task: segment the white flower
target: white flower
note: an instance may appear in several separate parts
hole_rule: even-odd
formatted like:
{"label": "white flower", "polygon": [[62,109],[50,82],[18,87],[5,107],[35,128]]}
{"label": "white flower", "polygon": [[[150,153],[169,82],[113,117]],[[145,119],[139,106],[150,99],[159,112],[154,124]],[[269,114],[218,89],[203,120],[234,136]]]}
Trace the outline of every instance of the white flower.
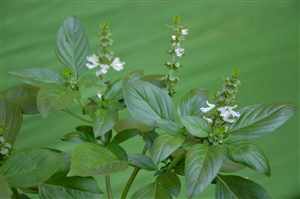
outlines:
{"label": "white flower", "polygon": [[203,119],[207,121],[208,123],[212,123],[214,121],[212,119],[205,116],[203,116]]}
{"label": "white flower", "polygon": [[123,70],[125,63],[126,62],[121,62],[120,58],[119,57],[115,57],[111,64],[112,68],[117,71],[119,71]]}
{"label": "white flower", "polygon": [[87,61],[86,66],[88,69],[92,69],[97,67],[98,65],[99,67],[99,57],[97,55],[93,54],[94,55],[87,56]]}
{"label": "white flower", "polygon": [[184,48],[182,48],[179,46],[178,45],[175,49],[175,53],[177,57],[181,57],[184,53]]}
{"label": "white flower", "polygon": [[189,34],[188,29],[184,28],[186,29],[182,29],[181,31],[181,35],[186,36]]}
{"label": "white flower", "polygon": [[201,106],[200,111],[204,113],[210,112],[213,108],[214,109],[216,105],[215,104],[211,104],[207,101],[206,100],[207,107],[202,107]]}
{"label": "white flower", "polygon": [[220,111],[220,116],[222,117],[225,122],[232,123],[236,122],[236,118],[237,120],[240,116],[240,113],[233,110],[233,109],[237,108],[237,105],[233,106],[227,106],[218,108],[219,113]]}
{"label": "white flower", "polygon": [[176,40],[176,35],[173,35],[171,36],[172,40]]}
{"label": "white flower", "polygon": [[5,155],[7,155],[9,152],[10,151],[6,148],[2,148],[0,151],[0,154]]}
{"label": "white flower", "polygon": [[109,69],[109,65],[105,64],[100,64],[99,67],[100,65],[100,69],[96,71],[96,75],[99,76],[100,76],[107,73]]}
{"label": "white flower", "polygon": [[102,98],[102,94],[100,92],[95,95],[100,99]]}
{"label": "white flower", "polygon": [[0,136],[0,144],[5,142],[5,140],[3,136]]}

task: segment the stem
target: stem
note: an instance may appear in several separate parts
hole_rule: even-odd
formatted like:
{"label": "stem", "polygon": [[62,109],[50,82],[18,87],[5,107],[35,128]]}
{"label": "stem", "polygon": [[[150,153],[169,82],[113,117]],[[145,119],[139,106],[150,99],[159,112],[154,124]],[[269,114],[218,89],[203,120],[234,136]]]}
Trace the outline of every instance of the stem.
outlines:
{"label": "stem", "polygon": [[87,123],[91,123],[93,122],[89,120],[84,118],[84,117],[81,116],[75,113],[74,113],[71,111],[67,109],[63,110],[63,112],[64,112],[79,120],[81,120],[83,122]]}
{"label": "stem", "polygon": [[113,199],[112,190],[110,176],[108,175],[109,176],[105,176],[106,189],[107,193],[108,199]]}
{"label": "stem", "polygon": [[[140,168],[135,167],[126,184],[121,196],[121,199],[126,199],[130,189],[140,170]],[[146,146],[145,146],[142,153],[143,155],[145,154],[147,150]]]}
{"label": "stem", "polygon": [[169,165],[167,168],[169,170],[170,170],[176,166],[182,159],[184,157],[185,153],[184,151],[181,151],[179,155],[178,153],[178,156],[174,158],[174,159]]}

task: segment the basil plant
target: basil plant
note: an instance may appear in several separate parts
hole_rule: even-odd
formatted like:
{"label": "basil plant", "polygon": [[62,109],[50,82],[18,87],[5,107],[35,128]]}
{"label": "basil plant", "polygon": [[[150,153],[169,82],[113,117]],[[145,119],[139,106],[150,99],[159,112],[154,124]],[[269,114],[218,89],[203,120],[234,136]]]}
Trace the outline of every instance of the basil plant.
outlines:
{"label": "basil plant", "polygon": [[[270,164],[265,154],[253,141],[274,131],[284,124],[294,113],[294,107],[287,104],[262,104],[240,107],[236,99],[240,83],[238,71],[226,78],[223,84],[213,97],[209,97],[204,90],[194,89],[181,96],[175,91],[179,78],[178,71],[181,67],[180,61],[186,53],[183,44],[189,33],[187,27],[181,24],[179,17],[175,17],[174,22],[171,26],[170,46],[164,75],[146,75],[140,71],[134,71],[114,80],[109,77],[109,73],[122,73],[126,63],[112,51],[113,40],[109,25],[105,24],[100,29],[97,51],[91,52],[85,31],[77,18],[69,17],[63,23],[57,32],[56,50],[57,56],[64,67],[58,72],[49,68],[30,68],[9,73],[24,82],[0,93],[0,198],[24,199],[29,198],[52,199],[91,199],[95,198],[122,199],[176,199],[184,189],[185,198],[201,198],[201,193],[210,185],[214,186],[216,199],[267,199],[271,197],[262,186],[247,178],[233,174],[244,168],[248,168],[267,176],[271,175]],[[58,111],[63,111],[66,115],[78,119],[78,123],[73,132],[62,135],[62,142],[73,142],[74,149],[64,151],[46,147],[38,149],[16,150],[15,141],[24,116],[38,114],[44,117]],[[111,185],[111,175],[118,175],[131,167],[133,170],[120,196],[113,192]],[[127,152],[122,144],[132,138],[141,139],[145,145],[140,153],[132,154]],[[144,170],[152,172],[154,178],[145,180],[145,185],[132,188],[137,175]],[[100,188],[95,177],[104,177],[104,184]],[[173,99],[181,99],[175,104]]]}

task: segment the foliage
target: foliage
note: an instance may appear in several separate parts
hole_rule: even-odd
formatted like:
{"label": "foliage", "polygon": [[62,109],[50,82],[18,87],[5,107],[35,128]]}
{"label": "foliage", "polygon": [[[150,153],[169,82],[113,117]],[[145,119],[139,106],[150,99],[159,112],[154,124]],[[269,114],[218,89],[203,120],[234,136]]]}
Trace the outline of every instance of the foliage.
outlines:
{"label": "foliage", "polygon": [[[64,66],[60,72],[45,68],[33,68],[9,73],[21,79],[25,83],[0,92],[0,198],[30,198],[29,193],[38,195],[41,199],[72,198],[77,199],[102,197],[103,191],[98,186],[94,177],[101,176],[105,177],[107,197],[113,199],[113,194],[109,177],[130,167],[134,168],[120,199],[126,199],[134,180],[140,171],[145,170],[154,172],[154,180],[132,194],[132,199],[170,199],[178,197],[182,187],[182,180],[179,176],[184,176],[188,199],[196,197],[210,185],[215,184],[216,190],[215,198],[220,199],[239,198],[264,199],[271,198],[262,186],[248,179],[231,173],[245,167],[269,176],[271,175],[271,167],[266,155],[252,140],[273,132],[285,123],[295,112],[294,107],[288,104],[254,105],[239,108],[236,101],[240,83],[239,76],[236,72],[225,80],[223,85],[214,98],[210,98],[203,89],[194,89],[185,94],[176,106],[175,100],[176,86],[178,82],[178,70],[181,66],[180,61],[185,52],[182,45],[188,34],[188,29],[180,23],[179,17],[175,18],[172,28],[171,45],[169,52],[171,59],[166,64],[169,73],[160,75],[146,75],[142,72],[134,72],[112,81],[105,76],[111,70],[122,71],[125,64],[112,51],[112,35],[107,23],[101,27],[98,52],[90,55],[88,39],[82,26],[77,18],[69,17],[64,21],[57,34],[57,56]],[[66,142],[76,142],[75,146],[71,153],[48,148],[32,149],[21,151],[15,151],[15,141],[23,120],[23,115],[36,114],[46,117],[60,110],[86,124],[77,126],[73,132],[66,133],[61,139]],[[136,136],[140,137],[146,144],[141,154],[129,154],[120,144]],[[80,107],[79,113],[73,111],[73,107]]]}

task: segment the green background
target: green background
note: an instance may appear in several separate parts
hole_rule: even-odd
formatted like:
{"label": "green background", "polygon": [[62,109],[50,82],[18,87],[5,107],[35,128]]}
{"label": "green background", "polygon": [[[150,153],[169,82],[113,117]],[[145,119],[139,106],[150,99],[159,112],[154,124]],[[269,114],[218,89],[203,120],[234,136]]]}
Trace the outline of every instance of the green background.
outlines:
{"label": "green background", "polygon": [[[85,27],[90,39],[91,46],[94,50],[97,45],[97,34],[99,23],[108,22],[112,25],[115,52],[126,62],[126,72],[142,68],[147,73],[158,73],[165,72],[163,64],[167,58],[166,54],[169,44],[170,31],[167,26],[171,21],[172,16],[178,15],[182,16],[184,23],[190,28],[190,34],[185,44],[186,54],[182,62],[184,66],[181,70],[181,81],[178,87],[178,94],[181,95],[192,88],[200,87],[208,89],[212,95],[233,68],[240,68],[243,85],[240,94],[240,105],[260,103],[285,102],[299,104],[298,93],[299,89],[298,74],[299,64],[297,59],[299,55],[298,28],[300,16],[299,3],[295,0],[239,0],[234,1],[228,0],[217,1],[213,0],[168,1],[109,0],[105,1],[87,0],[62,1],[54,0],[49,1],[37,0],[0,0],[0,89],[4,89],[19,82],[15,79],[7,75],[8,71],[31,67],[43,67],[60,68],[61,64],[57,60],[54,52],[56,32],[65,17],[72,15],[78,16]],[[241,172],[265,186],[274,199],[282,199],[297,198],[299,191],[299,150],[298,125],[299,119],[298,115],[272,135],[259,140],[258,144],[263,148],[270,159],[273,174],[271,178],[264,177],[248,170]],[[17,141],[19,150],[32,147],[52,146],[58,148],[68,148],[58,140],[65,133],[71,131],[77,121],[62,113],[54,113],[44,120],[38,116],[27,117]],[[115,174],[113,180],[115,197],[119,194],[129,174],[129,169],[125,173]],[[137,178],[134,189],[151,181],[151,173],[145,172]],[[131,151],[140,151],[141,143],[138,139],[124,145]],[[212,198],[213,186],[198,198],[205,199]],[[99,178],[100,187],[104,188],[101,178]],[[186,198],[182,194],[181,199]]]}

